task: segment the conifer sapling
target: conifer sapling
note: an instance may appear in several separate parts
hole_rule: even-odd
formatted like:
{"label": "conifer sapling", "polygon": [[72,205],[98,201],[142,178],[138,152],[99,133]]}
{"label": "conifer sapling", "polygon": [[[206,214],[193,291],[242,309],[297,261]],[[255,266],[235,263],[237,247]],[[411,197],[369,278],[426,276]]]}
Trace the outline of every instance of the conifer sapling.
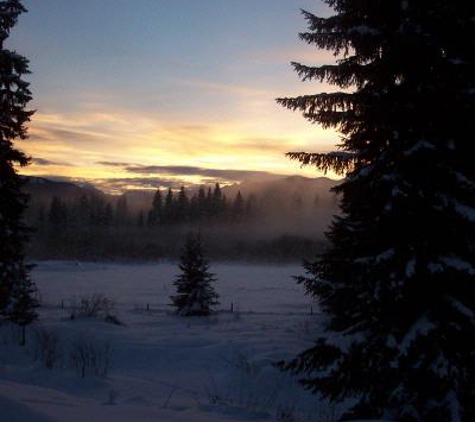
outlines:
{"label": "conifer sapling", "polygon": [[184,316],[208,316],[213,312],[213,308],[219,304],[218,299],[218,295],[214,289],[213,284],[216,280],[216,276],[209,271],[209,265],[204,256],[200,235],[189,234],[181,255],[179,267],[182,273],[177,276],[173,284],[176,288],[177,294],[171,297],[172,305],[176,308],[179,315]]}

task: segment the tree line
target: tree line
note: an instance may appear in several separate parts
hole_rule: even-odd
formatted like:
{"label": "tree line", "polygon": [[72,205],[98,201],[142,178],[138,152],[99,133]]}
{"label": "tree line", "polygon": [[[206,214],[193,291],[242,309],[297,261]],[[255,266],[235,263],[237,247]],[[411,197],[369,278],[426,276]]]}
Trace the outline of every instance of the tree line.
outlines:
{"label": "tree line", "polygon": [[177,193],[170,189],[165,192],[159,189],[155,192],[151,208],[134,212],[129,205],[127,198],[124,194],[114,203],[96,194],[83,195],[76,201],[68,201],[58,196],[54,196],[46,208],[43,204],[37,211],[37,221],[33,223],[40,229],[46,226],[55,227],[102,227],[125,226],[153,227],[165,225],[206,222],[217,223],[237,223],[248,221],[257,214],[258,205],[256,196],[252,194],[245,198],[239,191],[232,200],[222,193],[220,185],[216,184],[213,189],[202,187],[191,196],[183,186]]}

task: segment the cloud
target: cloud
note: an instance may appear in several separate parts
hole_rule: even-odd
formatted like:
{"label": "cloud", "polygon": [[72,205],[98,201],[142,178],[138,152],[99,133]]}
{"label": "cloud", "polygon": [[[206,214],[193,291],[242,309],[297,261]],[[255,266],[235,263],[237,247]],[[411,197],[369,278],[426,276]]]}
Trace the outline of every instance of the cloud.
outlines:
{"label": "cloud", "polygon": [[102,161],[98,161],[97,164],[108,167],[119,168],[124,168],[135,165],[137,164],[126,163],[124,162],[118,162]]}
{"label": "cloud", "polygon": [[130,190],[142,189],[145,190],[163,188],[170,188],[175,190],[181,188],[181,186],[190,186],[190,184],[183,180],[179,179],[157,178],[158,177],[150,178],[141,178],[137,177],[133,178],[90,178],[72,177],[53,175],[44,175],[41,177],[56,182],[77,184],[76,185],[84,187],[95,188],[110,194],[120,194]]}
{"label": "cloud", "polygon": [[99,134],[96,134],[73,130],[64,129],[46,125],[37,125],[29,138],[35,140],[46,140],[50,143],[56,142],[63,143],[72,143],[76,144],[87,143],[96,143],[104,137]]}
{"label": "cloud", "polygon": [[35,157],[31,160],[33,165],[42,166],[73,166],[73,164],[63,162],[59,162],[41,158],[37,157]]}
{"label": "cloud", "polygon": [[182,186],[188,184],[184,181],[180,180],[172,180],[164,178],[109,178],[107,179],[99,179],[91,180],[90,182],[100,189],[110,192],[122,192],[134,189],[150,189],[167,188],[178,189]]}
{"label": "cloud", "polygon": [[115,167],[120,168],[131,174],[146,175],[165,175],[186,177],[187,176],[197,176],[203,179],[218,181],[233,182],[240,182],[251,179],[257,179],[261,180],[279,177],[281,175],[265,171],[244,170],[226,169],[214,169],[191,166],[174,166],[152,165],[147,165],[129,164],[121,162],[99,162],[98,164],[110,167]]}

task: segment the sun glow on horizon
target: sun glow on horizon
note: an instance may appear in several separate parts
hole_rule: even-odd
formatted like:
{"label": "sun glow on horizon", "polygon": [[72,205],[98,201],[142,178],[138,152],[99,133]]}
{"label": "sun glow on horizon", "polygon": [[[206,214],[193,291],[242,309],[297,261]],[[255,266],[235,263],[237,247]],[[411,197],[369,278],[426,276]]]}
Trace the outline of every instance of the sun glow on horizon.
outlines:
{"label": "sun glow on horizon", "polygon": [[[38,110],[30,125],[30,138],[19,142],[19,147],[34,159],[32,165],[22,169],[21,174],[98,182],[107,190],[107,180],[124,180],[123,186],[150,189],[160,181],[166,183],[202,184],[215,180],[222,183],[232,183],[271,174],[317,177],[324,175],[312,168],[302,168],[284,156],[290,151],[327,152],[335,149],[339,134],[308,123],[300,115],[281,108],[275,101],[276,97],[307,94],[313,90],[327,92],[333,88],[323,84],[301,84],[289,66],[291,59],[311,64],[331,63],[335,59],[328,53],[308,48],[297,39],[297,32],[305,27],[297,8],[283,1],[270,1],[268,9],[256,8],[253,1],[239,6],[229,4],[224,8],[215,3],[205,5],[206,13],[189,2],[194,13],[187,18],[172,2],[166,7],[150,6],[149,2],[137,2],[132,17],[126,3],[119,5],[109,0],[102,0],[114,5],[115,20],[110,19],[109,9],[89,0],[80,3],[52,0],[47,4],[27,0],[29,13],[25,15],[9,41],[15,49],[30,59],[32,71],[31,80],[34,99],[31,108]],[[191,19],[190,33],[184,33],[170,23],[179,18]],[[90,8],[96,10],[97,25],[85,34],[84,26],[90,17]],[[313,0],[303,0],[302,7],[307,3],[314,8]],[[180,174],[178,167],[194,167]],[[264,9],[266,13],[266,23],[260,19]],[[58,25],[45,25],[46,18]],[[128,21],[127,29],[118,23]]]}

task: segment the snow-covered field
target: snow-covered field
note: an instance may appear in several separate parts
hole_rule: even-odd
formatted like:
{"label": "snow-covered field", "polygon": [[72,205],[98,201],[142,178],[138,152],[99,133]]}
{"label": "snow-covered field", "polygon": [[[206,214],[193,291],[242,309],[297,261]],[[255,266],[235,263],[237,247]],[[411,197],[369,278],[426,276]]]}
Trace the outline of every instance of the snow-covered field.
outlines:
{"label": "snow-covered field", "polygon": [[[181,421],[185,422],[254,420],[332,422],[335,411],[301,389],[292,378],[274,368],[273,362],[289,358],[310,345],[318,331],[318,312],[310,316],[311,302],[290,277],[303,272],[298,265],[275,266],[232,264],[216,264],[212,268],[219,278],[215,286],[221,297],[220,313],[209,318],[181,318],[174,315],[168,305],[177,266],[168,263],[136,265],[99,263],[95,264],[77,264],[73,262],[43,262],[32,273],[41,294],[43,306],[40,311],[41,321],[28,331],[28,345],[24,350],[16,346],[16,329],[4,326],[0,331],[0,421],[10,422],[77,421]],[[97,350],[105,350],[106,345],[112,346],[113,366],[105,378],[87,372],[84,379],[71,366],[71,352],[80,342],[94,345]],[[92,293],[102,293],[116,302],[115,314],[124,325],[115,325],[98,318],[71,318],[71,304]],[[40,355],[35,330],[56,334],[58,344],[53,353],[54,369],[47,369],[41,359],[34,360],[35,353]],[[229,311],[234,303],[234,312]]]}

